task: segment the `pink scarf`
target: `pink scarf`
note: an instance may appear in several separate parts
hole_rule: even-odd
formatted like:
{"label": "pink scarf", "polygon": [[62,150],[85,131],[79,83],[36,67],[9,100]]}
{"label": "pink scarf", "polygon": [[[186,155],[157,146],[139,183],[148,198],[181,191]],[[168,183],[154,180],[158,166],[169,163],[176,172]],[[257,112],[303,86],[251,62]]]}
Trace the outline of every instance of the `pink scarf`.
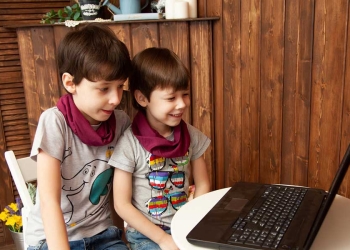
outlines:
{"label": "pink scarf", "polygon": [[133,133],[136,137],[142,146],[148,151],[154,155],[169,158],[180,157],[184,156],[187,152],[190,144],[190,136],[188,130],[187,125],[182,119],[180,124],[174,127],[174,140],[170,141],[160,135],[157,131],[150,127],[148,122],[144,113],[139,111],[136,115],[133,121],[132,125],[132,129]]}
{"label": "pink scarf", "polygon": [[72,94],[66,94],[59,99],[57,106],[63,115],[68,125],[72,130],[74,134],[76,134],[83,143],[90,146],[101,146],[106,145],[113,141],[115,134],[116,125],[116,121],[114,113],[109,117],[107,121],[102,122],[96,131],[92,127],[88,121],[78,109],[75,104],[71,95]]}

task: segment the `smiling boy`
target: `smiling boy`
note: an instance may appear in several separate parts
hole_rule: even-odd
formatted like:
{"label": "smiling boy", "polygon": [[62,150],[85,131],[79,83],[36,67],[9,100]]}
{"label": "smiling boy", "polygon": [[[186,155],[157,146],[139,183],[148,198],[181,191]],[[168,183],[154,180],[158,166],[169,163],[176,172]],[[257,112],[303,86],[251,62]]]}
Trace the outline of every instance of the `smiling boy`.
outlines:
{"label": "smiling boy", "polygon": [[166,48],[149,48],[136,55],[132,61],[132,70],[129,80],[129,86],[133,99],[133,105],[138,111],[131,125],[117,143],[115,152],[108,163],[115,167],[113,186],[115,193],[114,198],[116,211],[128,224],[126,237],[132,249],[144,250],[169,249],[178,249],[171,236],[171,221],[174,215],[187,201],[189,186],[189,175],[193,177],[196,186],[194,198],[210,191],[210,183],[205,162],[203,155],[210,143],[210,139],[197,129],[182,120],[183,115],[190,105],[189,72],[175,53]]}

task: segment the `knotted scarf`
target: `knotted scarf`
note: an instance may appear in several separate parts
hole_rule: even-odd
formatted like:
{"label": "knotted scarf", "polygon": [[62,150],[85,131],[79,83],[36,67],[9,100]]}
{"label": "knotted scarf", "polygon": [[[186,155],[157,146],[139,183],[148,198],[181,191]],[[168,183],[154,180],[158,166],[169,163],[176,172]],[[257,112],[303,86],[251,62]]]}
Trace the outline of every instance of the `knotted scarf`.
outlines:
{"label": "knotted scarf", "polygon": [[188,130],[187,125],[182,119],[180,124],[174,127],[174,140],[170,141],[162,136],[155,130],[150,126],[144,113],[139,111],[136,115],[133,121],[132,125],[132,129],[133,133],[136,137],[142,146],[148,151],[154,155],[167,158],[182,157],[187,153],[190,143],[190,136]]}
{"label": "knotted scarf", "polygon": [[74,134],[76,134],[83,143],[90,146],[101,146],[106,145],[113,141],[115,134],[116,125],[116,121],[114,113],[109,117],[107,121],[102,122],[96,131],[92,127],[88,121],[79,110],[76,106],[74,102],[71,94],[66,94],[59,99],[57,106],[63,115],[68,125],[72,130]]}

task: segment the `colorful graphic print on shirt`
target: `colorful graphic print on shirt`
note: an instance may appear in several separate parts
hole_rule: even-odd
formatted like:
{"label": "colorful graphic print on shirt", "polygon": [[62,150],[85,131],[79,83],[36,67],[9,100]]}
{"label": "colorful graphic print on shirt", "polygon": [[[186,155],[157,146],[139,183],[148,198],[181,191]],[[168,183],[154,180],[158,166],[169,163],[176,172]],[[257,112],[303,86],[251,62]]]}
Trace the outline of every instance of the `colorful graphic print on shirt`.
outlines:
{"label": "colorful graphic print on shirt", "polygon": [[146,202],[146,206],[150,215],[153,217],[159,217],[170,207],[177,211],[187,202],[187,195],[184,189],[185,179],[185,170],[189,163],[188,152],[182,157],[173,158],[167,159],[169,158],[160,157],[150,154],[148,160],[147,160],[150,172],[145,175],[151,188],[151,198]]}

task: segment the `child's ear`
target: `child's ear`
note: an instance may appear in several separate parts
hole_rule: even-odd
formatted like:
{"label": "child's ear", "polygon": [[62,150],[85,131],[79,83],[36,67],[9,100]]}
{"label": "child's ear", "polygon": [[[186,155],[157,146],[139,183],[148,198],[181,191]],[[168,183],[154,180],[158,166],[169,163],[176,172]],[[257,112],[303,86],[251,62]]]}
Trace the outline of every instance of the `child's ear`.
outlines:
{"label": "child's ear", "polygon": [[147,106],[148,102],[147,98],[142,94],[140,90],[135,90],[134,95],[135,100],[136,100],[139,105],[145,108]]}
{"label": "child's ear", "polygon": [[74,77],[70,74],[66,72],[64,74],[63,72],[62,78],[62,82],[64,87],[67,91],[68,92],[72,94],[76,93],[75,92],[75,88],[76,86],[74,82],[73,81]]}

